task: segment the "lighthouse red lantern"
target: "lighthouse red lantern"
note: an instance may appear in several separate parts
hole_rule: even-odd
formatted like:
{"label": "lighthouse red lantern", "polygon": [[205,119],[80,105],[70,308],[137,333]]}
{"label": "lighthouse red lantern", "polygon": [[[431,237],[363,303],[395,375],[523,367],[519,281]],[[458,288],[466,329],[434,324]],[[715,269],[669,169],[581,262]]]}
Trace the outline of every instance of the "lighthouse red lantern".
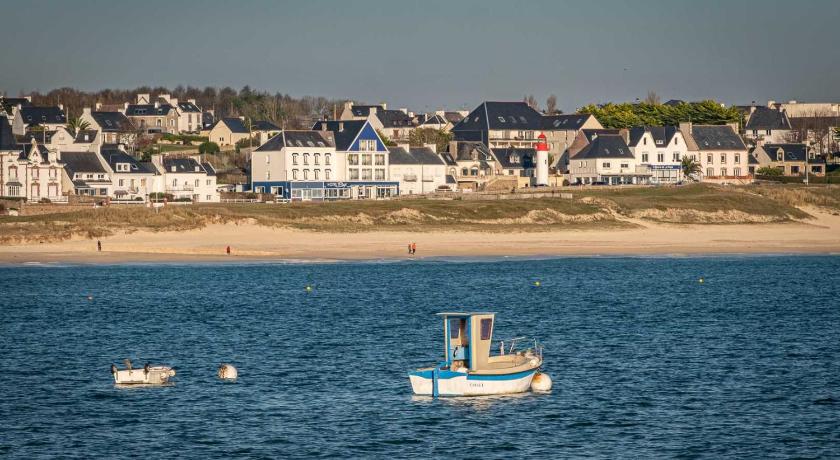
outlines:
{"label": "lighthouse red lantern", "polygon": [[539,151],[547,151],[549,150],[547,142],[547,139],[544,133],[541,133],[538,137],[538,142],[536,145],[536,150]]}

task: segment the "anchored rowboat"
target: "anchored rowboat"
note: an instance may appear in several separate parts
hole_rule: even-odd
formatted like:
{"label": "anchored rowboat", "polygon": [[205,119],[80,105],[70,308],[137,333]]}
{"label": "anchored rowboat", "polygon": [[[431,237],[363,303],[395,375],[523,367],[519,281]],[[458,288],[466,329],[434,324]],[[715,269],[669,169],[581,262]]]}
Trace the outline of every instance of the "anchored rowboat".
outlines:
{"label": "anchored rowboat", "polygon": [[543,362],[541,346],[534,340],[534,346],[525,350],[516,350],[516,342],[521,342],[524,338],[511,339],[506,347],[504,342],[500,342],[499,354],[491,356],[494,313],[462,313],[449,312],[437,314],[444,318],[444,339],[446,360],[434,366],[419,369],[409,374],[413,392],[418,395],[441,396],[471,396],[521,393],[529,390],[534,376],[538,373]]}

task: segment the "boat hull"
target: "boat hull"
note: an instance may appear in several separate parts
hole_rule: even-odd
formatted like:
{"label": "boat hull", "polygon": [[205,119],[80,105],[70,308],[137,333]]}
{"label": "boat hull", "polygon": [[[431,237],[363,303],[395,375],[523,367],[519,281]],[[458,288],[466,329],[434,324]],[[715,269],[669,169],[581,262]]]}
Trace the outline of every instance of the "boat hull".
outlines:
{"label": "boat hull", "polygon": [[114,379],[116,384],[121,385],[164,385],[168,383],[170,378],[175,375],[175,371],[170,368],[162,366],[156,366],[149,368],[148,372],[143,369],[119,370],[114,373]]}
{"label": "boat hull", "polygon": [[[477,396],[521,393],[529,391],[531,382],[538,368],[528,370],[511,374],[481,374],[458,372],[443,369],[439,370],[437,380],[437,396]],[[432,396],[434,395],[434,372],[431,368],[412,372],[409,376],[414,394]]]}

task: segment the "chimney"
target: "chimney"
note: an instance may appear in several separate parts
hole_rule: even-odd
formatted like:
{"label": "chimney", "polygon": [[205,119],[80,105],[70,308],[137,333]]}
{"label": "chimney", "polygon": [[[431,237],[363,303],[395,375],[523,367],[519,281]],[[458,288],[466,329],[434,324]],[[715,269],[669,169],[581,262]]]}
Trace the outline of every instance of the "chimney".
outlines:
{"label": "chimney", "polygon": [[139,93],[141,94],[137,94],[136,104],[148,104],[150,99],[150,95],[149,94],[145,94]]}
{"label": "chimney", "polygon": [[258,146],[260,146],[266,143],[268,139],[267,138],[267,133],[263,131],[259,131],[257,134],[258,140]]}
{"label": "chimney", "polygon": [[156,109],[160,107],[160,105],[159,101],[156,100],[154,103],[154,106]]}
{"label": "chimney", "polygon": [[100,111],[101,107],[102,107],[102,103],[98,102],[95,105],[95,109],[96,111]]}
{"label": "chimney", "polygon": [[64,108],[63,104],[58,104],[59,109],[63,111],[64,109]]}
{"label": "chimney", "polygon": [[82,115],[90,115],[91,113],[91,108],[89,107],[85,107],[84,106]]}
{"label": "chimney", "polygon": [[408,115],[408,109],[406,108],[399,108],[398,110],[402,112],[407,115]]}
{"label": "chimney", "polygon": [[432,144],[423,144],[423,146],[430,149],[435,153],[437,153],[437,147],[435,143],[430,143]]}
{"label": "chimney", "polygon": [[127,102],[125,103],[124,104],[124,111],[122,112],[126,113],[129,105],[131,105]]}
{"label": "chimney", "polygon": [[170,94],[159,94],[158,97],[159,99],[163,99],[164,101],[169,102],[170,100]]}
{"label": "chimney", "polygon": [[369,111],[369,116],[372,116],[376,114],[378,109],[377,107],[371,107]]}
{"label": "chimney", "polygon": [[178,103],[178,99],[176,98],[170,98],[169,101],[170,105],[177,107]]}
{"label": "chimney", "polygon": [[327,130],[327,124],[326,120],[321,123],[321,131],[326,132]]}
{"label": "chimney", "polygon": [[689,134],[687,135],[692,135],[693,123],[691,122],[681,122],[679,125],[680,130],[683,134],[684,135]]}
{"label": "chimney", "polygon": [[343,132],[344,130],[344,125],[343,121],[339,121],[338,126],[338,130],[339,132]]}
{"label": "chimney", "polygon": [[383,102],[381,104],[383,110],[387,110],[387,103]]}
{"label": "chimney", "polygon": [[354,105],[352,101],[345,101],[344,104],[344,111],[348,111],[352,110],[353,105]]}
{"label": "chimney", "polygon": [[194,105],[198,105],[196,103],[196,100],[193,98],[191,98],[186,101],[189,103]]}

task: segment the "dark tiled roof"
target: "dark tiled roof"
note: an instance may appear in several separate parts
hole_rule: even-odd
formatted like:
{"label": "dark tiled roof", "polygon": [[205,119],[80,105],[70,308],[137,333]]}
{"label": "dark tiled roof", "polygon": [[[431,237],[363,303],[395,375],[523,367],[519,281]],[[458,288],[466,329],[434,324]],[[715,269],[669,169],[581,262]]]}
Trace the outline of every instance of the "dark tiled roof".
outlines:
{"label": "dark tiled roof", "polygon": [[111,112],[98,111],[94,112],[91,112],[91,116],[101,128],[103,132],[130,132],[135,130],[135,127],[131,121],[123,114],[119,112]]}
{"label": "dark tiled roof", "polygon": [[4,97],[0,96],[0,105],[7,114],[11,115],[14,107],[20,105],[23,107],[27,107],[32,105],[30,101],[25,98],[12,98]]}
{"label": "dark tiled roof", "polygon": [[210,176],[216,176],[216,171],[214,167],[208,162],[202,162],[201,165],[204,169],[207,175]]}
{"label": "dark tiled roof", "polygon": [[432,124],[441,125],[447,125],[448,121],[439,115],[436,114],[430,117],[429,116],[426,120],[425,119],[421,125],[434,125]]}
{"label": "dark tiled roof", "polygon": [[592,142],[593,138],[603,135],[618,135],[622,132],[620,129],[583,129],[582,132],[588,142]]}
{"label": "dark tiled roof", "polygon": [[447,166],[455,166],[458,164],[457,163],[453,157],[449,152],[442,152],[441,151],[440,156],[444,162]]}
{"label": "dark tiled roof", "polygon": [[645,132],[650,132],[655,144],[650,147],[664,147],[669,144],[679,129],[677,126],[645,126],[643,127],[635,127],[630,129],[629,136],[630,141],[628,146],[636,146],[641,139]]}
{"label": "dark tiled roof", "polygon": [[10,124],[6,116],[0,116],[0,151],[14,151],[18,150],[17,141],[14,135]]}
{"label": "dark tiled roof", "polygon": [[74,140],[74,143],[90,143],[94,141],[98,132],[95,130],[80,130],[77,134]]}
{"label": "dark tiled roof", "polygon": [[803,117],[789,117],[789,121],[793,130],[815,129],[819,129],[823,130],[828,127],[840,127],[840,117],[836,116],[805,116]]}
{"label": "dark tiled roof", "polygon": [[750,115],[744,130],[791,130],[791,125],[785,112],[765,107],[757,107],[754,112]]}
{"label": "dark tiled roof", "polygon": [[762,147],[770,157],[772,161],[776,161],[776,154],[780,148],[784,154],[784,161],[805,161],[806,157],[807,148],[805,144],[797,144],[789,143],[787,144],[766,144]]}
{"label": "dark tiled roof", "polygon": [[575,160],[582,159],[615,158],[625,158],[632,159],[634,157],[622,136],[616,135],[600,135],[577,154],[574,158]]}
{"label": "dark tiled roof", "polygon": [[543,125],[542,119],[543,115],[523,102],[495,102],[489,101],[481,104],[455,126],[452,131],[474,131],[499,130],[541,130]]}
{"label": "dark tiled roof", "polygon": [[[27,160],[28,157],[33,147],[31,143],[22,143],[18,145],[18,149],[20,150],[19,157],[20,160]],[[49,163],[49,149],[45,145],[38,143],[35,147],[41,157],[41,163]]]}
{"label": "dark tiled roof", "polygon": [[461,113],[457,112],[452,112],[446,111],[448,112],[444,112],[444,118],[448,121],[454,125],[464,119],[464,117]]}
{"label": "dark tiled roof", "polygon": [[329,131],[301,130],[285,130],[271,138],[265,143],[254,151],[280,151],[284,146],[293,147],[334,147],[333,132]]}
{"label": "dark tiled roof", "polygon": [[325,126],[328,131],[332,131],[334,135],[335,145],[336,149],[340,151],[346,151],[350,147],[357,136],[367,122],[366,120],[346,120],[342,121],[336,120],[330,120],[328,121],[320,121],[316,122],[312,129],[315,130],[320,130]]}
{"label": "dark tiled roof", "polygon": [[383,125],[384,128],[388,128],[409,127],[413,126],[412,118],[405,113],[399,110],[378,110],[375,115]]}
{"label": "dark tiled roof", "polygon": [[455,157],[457,161],[493,161],[493,156],[489,149],[481,142],[457,142],[457,151]]}
{"label": "dark tiled roof", "polygon": [[457,184],[457,180],[456,180],[455,176],[446,174],[446,183],[449,184]]}
{"label": "dark tiled roof", "polygon": [[166,172],[185,173],[205,173],[207,172],[202,164],[192,158],[176,158],[164,157],[162,160],[162,165]]}
{"label": "dark tiled roof", "polygon": [[214,120],[213,114],[209,112],[203,112],[202,115],[202,124],[208,128],[213,126]]}
{"label": "dark tiled roof", "polygon": [[264,120],[256,120],[258,121],[253,121],[251,127],[252,131],[278,131],[281,129],[274,124],[268,121]]}
{"label": "dark tiled roof", "polygon": [[238,118],[223,118],[217,121],[217,123],[221,123],[227,126],[231,132],[241,134],[249,132],[247,127],[242,119]]}
{"label": "dark tiled roof", "polygon": [[445,164],[438,155],[433,152],[430,148],[424,147],[411,148],[407,151],[401,147],[389,147],[389,164],[400,165],[416,164],[419,165],[440,165]]}
{"label": "dark tiled roof", "polygon": [[746,146],[740,136],[728,125],[693,125],[690,134],[699,149],[704,150],[736,149],[747,150]]}
{"label": "dark tiled roof", "polygon": [[178,105],[178,109],[182,112],[187,113],[197,113],[202,111],[194,104],[190,102],[180,102],[176,105]]}
{"label": "dark tiled roof", "polygon": [[384,107],[381,105],[354,105],[351,109],[352,115],[360,117],[365,117],[369,116],[372,108],[376,108],[378,112],[384,110]]}
{"label": "dark tiled roof", "polygon": [[[122,173],[145,174],[149,173],[139,161],[121,150],[109,147],[107,149],[103,146],[101,153],[102,156],[114,172]],[[117,163],[129,163],[129,171],[117,171]]]}
{"label": "dark tiled roof", "polygon": [[516,169],[520,168],[527,169],[534,168],[534,159],[536,155],[536,150],[532,148],[498,148],[492,149],[492,153],[501,166],[506,169]]}
{"label": "dark tiled roof", "polygon": [[56,106],[42,107],[30,106],[26,106],[21,109],[22,121],[28,125],[44,123],[59,124],[67,123],[66,116],[63,110]]}
{"label": "dark tiled roof", "polygon": [[93,152],[61,152],[61,160],[64,164],[65,169],[71,178],[75,172],[91,173],[105,173],[107,172],[99,160],[97,154]]}
{"label": "dark tiled roof", "polygon": [[543,117],[542,129],[547,130],[579,130],[583,125],[592,116],[588,114],[561,114],[559,115],[549,115]]}
{"label": "dark tiled roof", "polygon": [[40,143],[52,143],[52,139],[57,132],[56,130],[42,131],[35,131],[27,130],[25,134],[19,137],[19,141],[22,143],[30,143],[33,138]]}
{"label": "dark tiled roof", "polygon": [[760,164],[759,162],[753,153],[751,152],[748,156],[748,164],[751,165],[756,165]]}
{"label": "dark tiled roof", "polygon": [[132,104],[127,107],[125,113],[126,116],[166,116],[174,107],[169,104],[161,104],[157,107],[153,104]]}

